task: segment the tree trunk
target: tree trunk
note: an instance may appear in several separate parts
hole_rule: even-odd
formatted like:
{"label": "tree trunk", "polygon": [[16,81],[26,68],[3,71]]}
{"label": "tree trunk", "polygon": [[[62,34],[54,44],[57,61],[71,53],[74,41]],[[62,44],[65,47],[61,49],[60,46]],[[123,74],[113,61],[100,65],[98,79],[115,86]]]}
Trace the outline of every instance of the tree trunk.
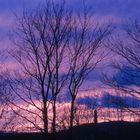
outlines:
{"label": "tree trunk", "polygon": [[47,110],[46,103],[44,103],[43,114],[43,121],[44,125],[43,123],[44,127],[44,133],[47,134],[48,134],[48,114]]}
{"label": "tree trunk", "polygon": [[55,133],[56,131],[56,99],[54,99],[53,104],[53,117],[52,128],[52,132]]}
{"label": "tree trunk", "polygon": [[97,110],[95,108],[94,113],[94,123],[97,124],[98,122]]}
{"label": "tree trunk", "polygon": [[74,128],[73,127],[74,117],[74,99],[72,99],[71,104],[70,117],[70,129]]}

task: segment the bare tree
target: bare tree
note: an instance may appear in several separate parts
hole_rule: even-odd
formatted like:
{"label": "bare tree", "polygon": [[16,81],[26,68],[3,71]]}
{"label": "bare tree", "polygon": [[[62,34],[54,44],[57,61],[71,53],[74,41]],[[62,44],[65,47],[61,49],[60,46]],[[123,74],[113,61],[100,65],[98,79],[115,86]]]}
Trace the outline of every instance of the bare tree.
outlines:
{"label": "bare tree", "polygon": [[20,116],[23,117],[31,123],[38,129],[48,134],[48,127],[49,123],[48,112],[50,103],[52,103],[53,116],[52,125],[53,132],[57,131],[56,130],[56,101],[58,95],[61,91],[67,78],[66,74],[63,73],[61,68],[64,64],[64,61],[66,49],[69,43],[70,32],[71,14],[65,8],[62,4],[57,4],[49,2],[44,6],[38,7],[35,11],[31,12],[25,11],[24,10],[22,18],[17,18],[18,23],[14,32],[17,38],[14,42],[18,49],[13,55],[20,65],[20,72],[16,72],[16,76],[19,75],[17,79],[13,81],[13,84],[11,84],[11,88],[19,99],[27,104],[36,108],[40,112],[42,112],[42,116],[36,112],[26,109],[20,108],[27,112],[36,116],[40,118],[43,122],[43,128],[32,121],[31,121],[22,115]]}
{"label": "bare tree", "polygon": [[[122,62],[118,63],[116,62],[112,65],[118,72],[118,74],[120,73],[120,75],[114,75],[115,76],[110,77],[106,75],[103,76],[103,82],[113,88],[117,90],[119,90],[126,94],[128,94],[134,98],[140,99],[140,91],[139,93],[140,85],[140,43],[140,24],[139,22],[135,20],[136,21],[130,21],[126,24],[124,25],[123,30],[123,35],[124,36],[120,35],[122,37],[117,37],[114,39],[113,37],[113,41],[110,41],[111,45],[110,49],[111,49],[113,53],[117,54],[121,58]],[[134,112],[138,115],[140,113],[135,112],[129,108],[128,109]]]}
{"label": "bare tree", "polygon": [[71,12],[66,11],[64,5],[54,5],[54,11],[51,17],[53,19],[48,19],[52,22],[56,22],[54,23],[56,24],[50,23],[52,33],[52,37],[53,43],[52,41],[50,45],[53,45],[54,49],[53,55],[51,63],[52,68],[51,72],[52,74],[51,85],[52,99],[51,97],[52,102],[53,116],[52,127],[52,131],[55,132],[56,130],[56,105],[57,97],[59,94],[63,89],[66,83],[66,81],[68,78],[68,72],[64,69],[66,69],[65,66],[66,61],[65,59],[67,55],[67,47],[68,49],[71,33],[71,24],[72,20],[71,16]]}
{"label": "bare tree", "polygon": [[[17,17],[17,24],[13,35],[15,39],[13,41],[17,48],[12,54],[18,63],[19,65],[18,70],[15,74],[15,77],[11,79],[11,84],[12,94],[15,94],[16,98],[12,101],[10,101],[12,105],[16,107],[17,109],[12,108],[14,112],[25,120],[31,123],[34,128],[43,132],[47,133],[51,127],[53,133],[54,131],[55,133],[57,124],[56,120],[57,114],[56,115],[57,110],[56,105],[58,97],[62,93],[66,90],[65,86],[68,85],[68,89],[71,97],[70,126],[71,129],[73,126],[74,115],[75,101],[78,91],[80,87],[83,83],[87,76],[96,66],[100,62],[105,58],[107,54],[106,51],[100,50],[100,47],[103,47],[103,42],[107,36],[111,33],[112,29],[111,29],[110,25],[100,27],[92,21],[92,16],[89,11],[85,8],[82,16],[80,13],[77,17],[75,13],[70,12],[69,10],[65,9],[65,5],[48,2],[45,6],[40,6],[32,12],[24,11],[22,17]],[[18,109],[22,110],[26,115],[17,111]],[[32,116],[30,120],[29,116]],[[52,117],[50,114],[51,111]]]}
{"label": "bare tree", "polygon": [[14,124],[13,124],[16,117],[15,115],[10,108],[9,98],[13,99],[13,98],[9,93],[10,89],[9,91],[9,80],[8,75],[9,77],[9,72],[5,70],[4,71],[2,67],[1,69],[0,78],[0,123],[1,121],[0,126],[0,130],[3,131],[10,130],[11,126],[14,130],[15,127]]}
{"label": "bare tree", "polygon": [[69,63],[70,67],[69,71],[70,75],[69,78],[69,82],[68,86],[71,99],[70,128],[74,127],[73,126],[74,117],[75,103],[75,102],[79,89],[83,83],[89,73],[94,70],[98,63],[101,62],[106,56],[107,54],[104,50],[103,52],[104,49],[98,53],[98,49],[101,47],[103,47],[103,42],[106,37],[111,33],[111,29],[110,26],[107,26],[100,28],[96,22],[94,20],[93,22],[93,17],[86,7],[84,7],[84,12],[76,17],[76,19],[74,22],[73,37],[71,42],[71,46],[69,49]]}

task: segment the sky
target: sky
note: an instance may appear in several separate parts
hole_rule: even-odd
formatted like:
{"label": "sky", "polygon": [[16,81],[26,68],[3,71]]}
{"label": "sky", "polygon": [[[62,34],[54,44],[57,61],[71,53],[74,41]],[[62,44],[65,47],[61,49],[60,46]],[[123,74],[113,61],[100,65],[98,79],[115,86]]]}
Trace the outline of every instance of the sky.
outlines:
{"label": "sky", "polygon": [[[85,4],[86,2],[87,7],[89,7],[93,9],[96,19],[100,21],[101,22],[111,21],[112,23],[116,25],[120,25],[125,21],[130,18],[139,20],[140,11],[139,8],[140,4],[140,0],[84,0]],[[44,0],[0,0],[0,44],[1,50],[5,50],[6,48],[11,49],[13,49],[13,46],[10,40],[9,39],[9,33],[13,28],[15,24],[15,14],[19,15],[22,11],[25,8],[30,9],[28,10],[33,9],[40,3],[44,3],[46,1]],[[82,2],[83,0],[65,0],[68,7],[72,8],[75,11],[80,11],[82,8]],[[6,61],[10,67],[14,67],[15,64],[13,63],[7,62],[12,60],[8,59],[10,60]],[[59,2],[62,0],[54,0],[54,2]],[[90,81],[91,80],[92,82],[92,79],[88,80]],[[96,76],[95,79],[97,80]]]}
{"label": "sky", "polygon": [[[110,21],[114,23],[112,24],[119,25],[120,25],[128,19],[130,18],[139,20],[140,10],[139,11],[140,5],[140,0],[85,0],[87,6],[91,7],[93,10],[95,14],[94,14],[97,20],[102,21]],[[13,45],[9,39],[9,32],[11,31],[15,24],[15,20],[14,15],[15,14],[19,15],[22,11],[25,8],[29,9],[33,9],[40,3],[42,3],[46,1],[44,0],[0,0],[0,53],[2,49],[3,51],[7,48],[14,49]],[[74,11],[80,11],[82,8],[82,0],[65,0],[67,4],[68,7],[73,8]],[[88,76],[86,83],[87,86],[88,84],[88,87],[93,87],[93,84],[98,84],[98,72],[96,73],[92,73],[92,76]],[[16,65],[13,61],[12,63],[10,58],[4,62],[11,68],[16,66]],[[102,100],[102,98],[106,98],[104,96],[99,98],[99,100]],[[86,97],[82,100],[79,102],[87,100]],[[54,0],[54,1],[58,2],[62,0]],[[120,77],[121,73],[118,73],[119,78]],[[130,101],[131,99],[132,98],[127,97]],[[2,61],[0,58],[0,62]],[[112,98],[116,98],[115,96]],[[92,99],[90,100],[94,100],[94,98]]]}
{"label": "sky", "polygon": [[[113,18],[117,22],[118,20],[122,20],[128,18],[138,18],[140,14],[139,6],[140,4],[140,0],[84,0],[86,4],[87,5],[92,8],[96,15],[102,18],[106,18],[107,21],[108,19],[109,18]],[[0,29],[2,33],[1,34],[5,31],[6,31],[6,28],[8,25],[12,26],[11,19],[12,21],[13,16],[13,12],[17,13],[18,11],[22,11],[23,7],[28,8],[34,8],[38,3],[42,3],[46,0],[0,0]],[[83,0],[66,0],[67,5],[71,7],[76,10],[80,10],[82,6],[82,2]],[[53,0],[56,1],[61,1],[59,0]]]}
{"label": "sky", "polygon": [[[121,24],[119,23],[125,20],[125,19],[132,18],[138,19],[140,14],[139,5],[140,7],[140,0],[84,0],[87,6],[92,7],[93,11],[95,12],[95,16],[100,20],[110,20],[116,23],[117,24]],[[8,40],[7,35],[7,34],[14,24],[14,14],[12,13],[16,13],[16,14],[23,10],[23,8],[27,8],[30,9],[35,8],[38,3],[42,3],[46,1],[44,0],[0,0],[0,40],[4,40],[0,43],[0,47],[4,45],[2,44],[7,45],[4,43]],[[83,0],[65,0],[68,6],[73,8],[74,10],[78,11],[81,9]],[[54,2],[57,2],[61,0],[59,0],[54,0]]]}

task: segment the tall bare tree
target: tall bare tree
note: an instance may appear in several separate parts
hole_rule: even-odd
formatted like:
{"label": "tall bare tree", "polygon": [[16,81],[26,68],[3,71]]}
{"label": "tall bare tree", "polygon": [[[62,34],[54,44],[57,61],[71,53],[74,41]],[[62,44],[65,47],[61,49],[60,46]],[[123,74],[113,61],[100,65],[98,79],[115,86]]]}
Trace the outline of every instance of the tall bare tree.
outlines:
{"label": "tall bare tree", "polygon": [[[11,86],[14,92],[21,100],[30,105],[33,106],[42,113],[42,117],[40,114],[34,113],[37,116],[42,119],[44,126],[41,130],[40,126],[30,121],[36,128],[48,133],[48,111],[50,103],[52,103],[53,114],[52,127],[54,133],[56,130],[56,101],[58,95],[61,91],[67,78],[67,76],[63,73],[61,68],[64,64],[65,51],[69,41],[71,26],[70,28],[71,18],[71,14],[65,8],[62,4],[57,4],[49,2],[44,6],[38,7],[35,11],[31,12],[25,11],[24,10],[22,18],[17,18],[18,22],[15,31],[17,41],[13,41],[18,48],[14,54],[14,56],[20,65],[22,72],[18,75],[22,76],[16,80],[16,84],[13,86]],[[31,110],[27,110],[23,109],[28,112],[33,113]],[[39,100],[39,105],[35,103]],[[22,87],[22,93],[20,92]]]}
{"label": "tall bare tree", "polygon": [[49,19],[50,25],[50,31],[52,32],[51,37],[52,35],[52,41],[49,45],[53,45],[54,50],[53,51],[53,56],[51,61],[49,62],[52,68],[51,72],[49,73],[52,73],[51,86],[51,90],[52,96],[51,101],[52,99],[53,118],[52,123],[52,132],[55,132],[56,130],[56,105],[57,97],[63,89],[66,83],[66,81],[68,78],[68,73],[66,70],[65,66],[66,61],[65,59],[67,56],[67,49],[69,45],[71,34],[71,28],[72,17],[71,12],[70,12],[66,10],[65,9],[64,5],[54,5],[53,10],[53,12],[51,16],[51,19]]}
{"label": "tall bare tree", "polygon": [[95,21],[93,17],[94,17],[88,9],[84,5],[84,9],[82,14],[78,14],[78,15],[74,21],[74,26],[72,39],[71,43],[71,47],[69,49],[69,63],[70,67],[69,71],[70,75],[69,78],[69,82],[68,87],[71,99],[70,119],[70,128],[72,128],[73,127],[74,119],[75,102],[79,89],[85,80],[89,73],[93,71],[96,67],[98,63],[99,63],[106,57],[107,53],[105,52],[103,48],[101,52],[97,51],[102,47],[103,47],[103,42],[106,38],[111,32],[112,30],[110,26],[110,25],[100,27]]}

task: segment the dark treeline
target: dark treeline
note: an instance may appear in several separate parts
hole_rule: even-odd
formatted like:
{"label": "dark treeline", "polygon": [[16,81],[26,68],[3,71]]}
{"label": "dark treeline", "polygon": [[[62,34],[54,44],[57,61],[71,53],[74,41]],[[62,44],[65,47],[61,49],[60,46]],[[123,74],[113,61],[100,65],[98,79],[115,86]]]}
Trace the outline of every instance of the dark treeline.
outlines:
{"label": "dark treeline", "polygon": [[122,140],[126,139],[129,140],[136,139],[134,140],[139,140],[140,134],[139,135],[140,124],[135,122],[136,123],[132,122],[110,122],[106,123],[101,123],[96,125],[94,124],[87,124],[78,126],[73,129],[73,135],[71,135],[71,133],[69,130],[65,131],[63,131],[53,134],[44,135],[44,133],[8,133],[4,135],[5,134],[0,134],[0,138],[4,140],[8,140],[12,139],[16,140],[21,139],[31,140],[32,139],[37,140],[41,139],[44,140],[48,139],[49,140],[55,139],[53,140],[66,140],[64,139],[71,140],[79,140],[77,139],[84,140],[94,140],[92,139],[99,140],[105,139],[112,140]]}

